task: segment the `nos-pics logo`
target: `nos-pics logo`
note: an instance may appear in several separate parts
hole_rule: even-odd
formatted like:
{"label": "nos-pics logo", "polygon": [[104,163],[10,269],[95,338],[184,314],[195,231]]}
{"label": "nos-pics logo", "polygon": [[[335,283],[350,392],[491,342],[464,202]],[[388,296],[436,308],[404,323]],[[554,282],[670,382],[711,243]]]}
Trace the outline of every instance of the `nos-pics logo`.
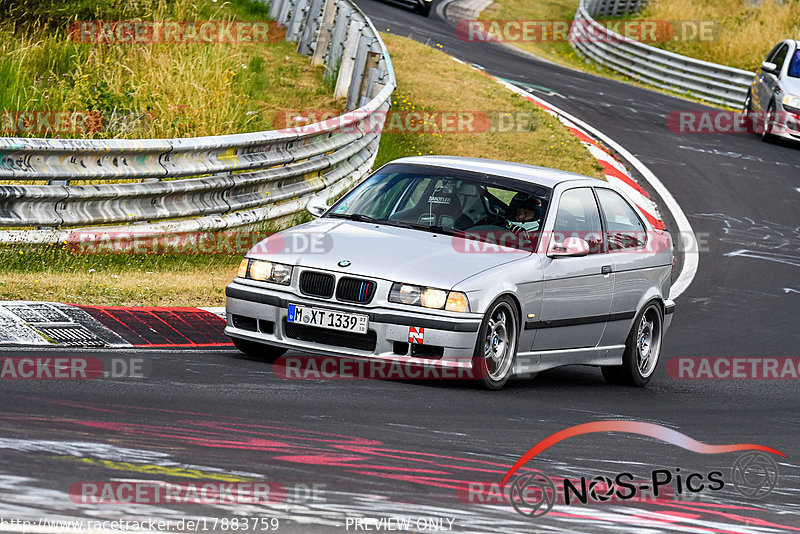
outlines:
{"label": "nos-pics logo", "polygon": [[[783,456],[781,452],[765,446],[752,444],[706,445],[674,430],[650,423],[627,421],[601,421],[571,427],[546,438],[529,450],[507,473],[500,486],[506,486],[509,501],[517,512],[528,517],[537,517],[547,514],[555,504],[576,505],[592,503],[637,501],[721,491],[729,482],[742,496],[753,499],[762,499],[775,489],[778,479],[778,465],[768,453]],[[678,468],[652,470],[648,479],[635,482],[633,474],[625,472],[604,476],[553,479],[538,471],[519,471],[523,466],[542,451],[569,437],[598,432],[625,432],[649,436],[701,454],[718,454],[731,452],[746,451],[735,460],[729,474],[717,470],[704,473],[682,471]]]}

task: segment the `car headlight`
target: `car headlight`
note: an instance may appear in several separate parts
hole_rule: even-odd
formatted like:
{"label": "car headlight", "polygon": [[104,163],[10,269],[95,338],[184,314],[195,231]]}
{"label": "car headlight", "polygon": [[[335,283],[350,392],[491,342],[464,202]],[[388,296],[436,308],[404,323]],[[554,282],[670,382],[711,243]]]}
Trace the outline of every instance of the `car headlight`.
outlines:
{"label": "car headlight", "polygon": [[270,282],[285,285],[289,285],[292,272],[292,266],[268,261],[249,258],[245,258],[241,263],[237,272],[238,277],[261,281]]}
{"label": "car headlight", "polygon": [[464,293],[414,285],[401,283],[394,283],[391,288],[388,300],[393,303],[420,306],[432,309],[445,309],[449,311],[462,312],[468,312],[468,300]]}
{"label": "car headlight", "polygon": [[800,96],[796,96],[791,94],[786,94],[783,99],[783,103],[785,106],[797,109],[800,109]]}

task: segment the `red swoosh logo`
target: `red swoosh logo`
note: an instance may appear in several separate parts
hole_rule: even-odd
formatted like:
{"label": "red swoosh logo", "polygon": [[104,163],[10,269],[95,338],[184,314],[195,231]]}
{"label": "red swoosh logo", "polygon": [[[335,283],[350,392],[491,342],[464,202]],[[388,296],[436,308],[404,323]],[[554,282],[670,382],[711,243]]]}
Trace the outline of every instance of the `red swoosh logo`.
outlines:
{"label": "red swoosh logo", "polygon": [[512,475],[533,458],[548,448],[568,438],[586,434],[608,432],[623,432],[648,436],[670,443],[691,451],[703,454],[715,454],[747,450],[757,450],[772,453],[785,457],[786,455],[774,449],[761,445],[753,444],[707,445],[693,439],[686,435],[671,429],[656,424],[643,422],[606,420],[582,424],[570,427],[558,432],[539,442],[526,452],[510,469],[501,483],[502,488]]}

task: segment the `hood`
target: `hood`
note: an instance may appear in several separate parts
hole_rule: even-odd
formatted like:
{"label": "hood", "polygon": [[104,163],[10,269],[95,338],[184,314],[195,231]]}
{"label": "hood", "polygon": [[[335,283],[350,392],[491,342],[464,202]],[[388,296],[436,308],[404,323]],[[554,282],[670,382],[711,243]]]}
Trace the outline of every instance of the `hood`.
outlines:
{"label": "hood", "polygon": [[[530,256],[531,252],[499,247],[492,247],[476,241],[468,241],[462,238],[417,230],[335,219],[323,218],[275,234],[257,244],[247,253],[248,257],[362,276],[448,289],[463,280],[485,270]],[[343,260],[351,262],[346,268],[337,264]]]}

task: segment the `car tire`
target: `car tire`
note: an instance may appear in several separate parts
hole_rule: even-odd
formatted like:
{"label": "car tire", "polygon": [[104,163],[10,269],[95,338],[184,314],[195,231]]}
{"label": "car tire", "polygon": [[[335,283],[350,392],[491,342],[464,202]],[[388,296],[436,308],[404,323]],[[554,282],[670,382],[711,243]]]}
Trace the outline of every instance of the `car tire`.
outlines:
{"label": "car tire", "polygon": [[240,338],[232,337],[231,339],[235,347],[243,354],[265,361],[271,361],[276,359],[286,353],[288,349],[280,347],[252,341]]}
{"label": "car tire", "polygon": [[626,342],[622,365],[616,366],[602,366],[602,373],[606,382],[613,384],[643,387],[649,382],[657,366],[663,339],[663,312],[661,306],[655,301],[650,301],[636,317]]}
{"label": "car tire", "polygon": [[506,384],[512,374],[517,351],[520,323],[516,305],[510,297],[505,296],[499,298],[490,305],[481,324],[472,360],[473,375],[475,379],[481,380],[484,387],[491,390],[499,390]]}
{"label": "car tire", "polygon": [[771,142],[774,138],[773,129],[773,122],[769,120],[769,117],[775,114],[775,105],[773,101],[769,106],[766,114],[764,117],[764,121],[763,128],[761,131],[761,137],[763,141],[767,142]]}
{"label": "car tire", "polygon": [[416,11],[421,15],[425,17],[429,16],[431,10],[432,2],[427,2],[427,1],[421,6],[416,8]]}

